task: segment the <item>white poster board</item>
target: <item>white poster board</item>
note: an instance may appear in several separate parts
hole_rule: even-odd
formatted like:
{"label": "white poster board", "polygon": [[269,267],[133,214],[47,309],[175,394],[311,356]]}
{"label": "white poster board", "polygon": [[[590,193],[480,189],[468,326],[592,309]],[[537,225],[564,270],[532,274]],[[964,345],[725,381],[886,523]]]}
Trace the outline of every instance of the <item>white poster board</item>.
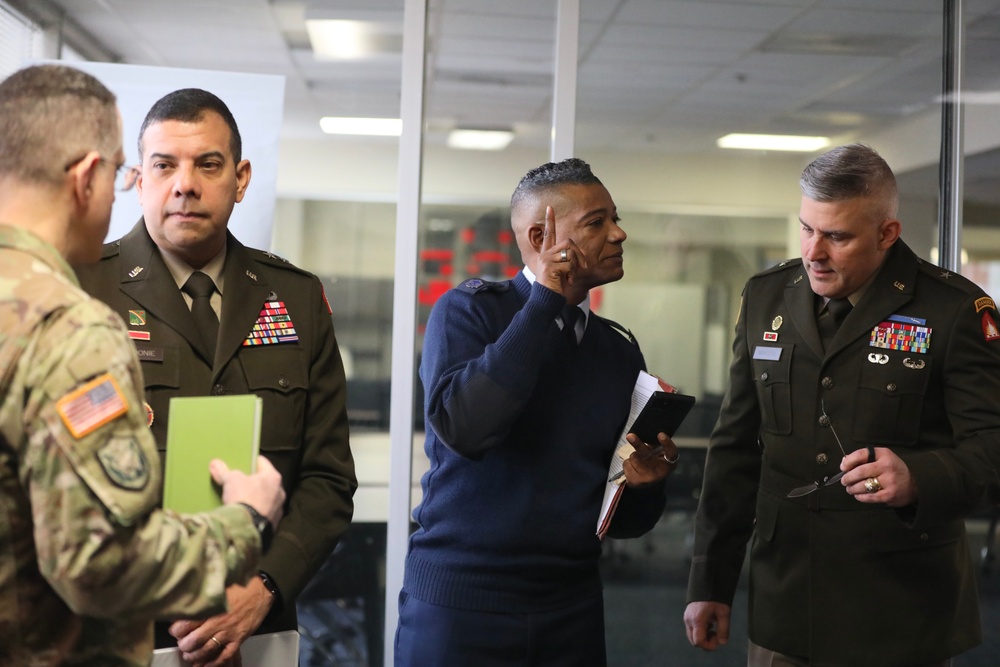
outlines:
{"label": "white poster board", "polygon": [[[127,165],[137,165],[139,161],[137,143],[139,129],[150,107],[165,94],[183,88],[202,88],[220,97],[231,110],[239,128],[242,141],[242,157],[250,160],[252,168],[251,182],[243,201],[234,208],[228,227],[239,240],[249,247],[270,250],[275,203],[280,131],[282,123],[285,79],[281,76],[105,63],[48,61],[78,68],[95,76],[117,96],[123,122],[123,145]],[[117,194],[107,241],[119,238],[132,228],[142,215],[135,190]]]}

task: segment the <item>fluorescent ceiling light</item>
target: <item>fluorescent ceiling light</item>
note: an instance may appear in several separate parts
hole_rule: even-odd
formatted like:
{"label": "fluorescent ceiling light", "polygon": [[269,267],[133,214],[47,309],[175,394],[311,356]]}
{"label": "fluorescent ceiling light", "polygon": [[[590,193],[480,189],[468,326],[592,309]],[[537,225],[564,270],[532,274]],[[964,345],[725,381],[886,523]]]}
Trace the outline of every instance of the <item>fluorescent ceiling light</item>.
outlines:
{"label": "fluorescent ceiling light", "polygon": [[305,24],[314,54],[317,59],[324,60],[359,59],[371,54],[372,50],[371,31],[367,22],[352,20],[308,19]]}
{"label": "fluorescent ceiling light", "polygon": [[830,139],[826,137],[783,135],[745,134],[734,133],[722,137],[717,140],[717,146],[723,148],[765,150],[811,152],[830,146]]}
{"label": "fluorescent ceiling light", "polygon": [[447,145],[452,148],[474,150],[502,150],[508,146],[514,137],[513,131],[507,130],[487,130],[465,129],[455,129],[450,132],[447,139]]}
{"label": "fluorescent ceiling light", "polygon": [[952,93],[936,96],[935,101],[939,103],[944,102],[962,103],[972,105],[995,105],[1000,104],[1000,91],[962,91],[960,94]]}
{"label": "fluorescent ceiling light", "polygon": [[369,136],[400,136],[402,129],[402,119],[383,118],[322,117],[320,121],[321,129],[328,134],[364,135]]}

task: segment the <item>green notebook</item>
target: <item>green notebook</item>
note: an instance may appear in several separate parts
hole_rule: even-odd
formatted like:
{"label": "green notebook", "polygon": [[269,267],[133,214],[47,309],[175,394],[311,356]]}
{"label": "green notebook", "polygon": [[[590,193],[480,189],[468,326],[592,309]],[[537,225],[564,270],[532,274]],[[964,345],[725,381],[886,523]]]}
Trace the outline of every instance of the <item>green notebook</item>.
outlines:
{"label": "green notebook", "polygon": [[250,474],[255,473],[259,446],[262,405],[262,399],[254,394],[224,396],[176,397],[170,400],[165,470],[163,507],[183,513],[195,513],[209,510],[222,505],[221,488],[212,481],[208,463],[215,457],[225,461],[229,467]]}

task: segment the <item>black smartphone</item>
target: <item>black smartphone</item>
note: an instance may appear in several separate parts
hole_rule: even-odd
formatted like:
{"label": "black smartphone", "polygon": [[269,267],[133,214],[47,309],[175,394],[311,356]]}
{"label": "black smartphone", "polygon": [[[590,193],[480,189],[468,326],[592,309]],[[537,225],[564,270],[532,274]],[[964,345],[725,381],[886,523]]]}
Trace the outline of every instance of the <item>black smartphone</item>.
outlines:
{"label": "black smartphone", "polygon": [[695,402],[695,398],[689,395],[656,391],[650,398],[629,430],[650,446],[654,447],[658,445],[657,436],[661,431],[672,437],[690,411]]}

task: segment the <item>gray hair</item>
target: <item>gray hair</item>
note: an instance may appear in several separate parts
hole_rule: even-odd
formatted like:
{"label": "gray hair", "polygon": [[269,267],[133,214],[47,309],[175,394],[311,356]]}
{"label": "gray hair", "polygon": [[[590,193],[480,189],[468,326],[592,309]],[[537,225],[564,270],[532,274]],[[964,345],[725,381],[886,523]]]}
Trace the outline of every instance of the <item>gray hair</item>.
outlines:
{"label": "gray hair", "polygon": [[838,202],[858,198],[870,198],[872,203],[871,212],[878,222],[895,217],[898,207],[898,193],[895,176],[885,160],[872,148],[863,144],[857,143],[831,149],[813,160],[803,171],[799,182],[802,195],[814,201],[824,203]]}
{"label": "gray hair", "polygon": [[88,152],[96,150],[105,154],[117,150],[120,133],[115,96],[94,77],[75,68],[49,64],[28,67],[14,73],[0,84],[0,177],[11,176],[28,183],[58,185],[72,161],[82,159]]}

